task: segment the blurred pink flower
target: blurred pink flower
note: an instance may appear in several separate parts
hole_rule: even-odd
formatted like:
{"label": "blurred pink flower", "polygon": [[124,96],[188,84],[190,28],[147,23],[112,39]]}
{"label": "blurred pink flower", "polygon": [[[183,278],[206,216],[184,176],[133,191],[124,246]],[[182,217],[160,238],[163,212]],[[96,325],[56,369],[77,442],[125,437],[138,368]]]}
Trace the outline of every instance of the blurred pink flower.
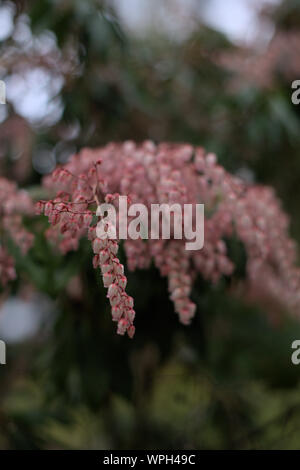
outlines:
{"label": "blurred pink flower", "polygon": [[23,190],[18,190],[16,184],[1,177],[0,180],[0,232],[1,236],[0,243],[0,282],[4,285],[10,280],[15,279],[16,275],[14,267],[14,262],[12,257],[8,255],[7,251],[4,245],[8,236],[18,246],[23,254],[25,254],[31,246],[33,241],[33,235],[24,228],[22,219],[24,214],[25,215],[33,214],[33,204],[31,199],[27,192]]}

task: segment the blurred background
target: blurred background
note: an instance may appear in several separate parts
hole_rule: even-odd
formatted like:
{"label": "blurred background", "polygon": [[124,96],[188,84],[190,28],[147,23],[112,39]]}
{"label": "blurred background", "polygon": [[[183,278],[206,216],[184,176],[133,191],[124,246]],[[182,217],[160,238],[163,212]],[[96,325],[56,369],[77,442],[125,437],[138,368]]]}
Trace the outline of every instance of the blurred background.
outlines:
{"label": "blurred background", "polygon": [[[38,197],[40,179],[84,146],[95,147],[111,141],[151,139],[155,141],[190,142],[217,153],[220,162],[225,168],[249,181],[273,185],[290,217],[292,235],[300,242],[299,191],[300,165],[300,107],[291,103],[291,82],[300,78],[300,0],[294,0],[84,0],[0,1],[0,79],[6,81],[7,105],[0,105],[0,174],[15,181]],[[277,316],[228,294],[224,280],[213,287],[199,278],[193,295],[199,311],[191,327],[180,326],[168,297],[166,284],[154,269],[128,274],[129,294],[135,298],[137,332],[133,341],[115,334],[104,292],[92,267],[89,243],[82,243],[79,251],[63,257],[54,252],[41,233],[26,258],[16,255],[19,278],[8,289],[0,290],[0,338],[7,342],[7,366],[0,366],[0,449],[278,449],[300,448],[300,368],[291,363],[291,342],[300,338],[300,323],[286,315]],[[239,276],[243,276],[245,261],[242,252],[236,246],[234,254]]]}

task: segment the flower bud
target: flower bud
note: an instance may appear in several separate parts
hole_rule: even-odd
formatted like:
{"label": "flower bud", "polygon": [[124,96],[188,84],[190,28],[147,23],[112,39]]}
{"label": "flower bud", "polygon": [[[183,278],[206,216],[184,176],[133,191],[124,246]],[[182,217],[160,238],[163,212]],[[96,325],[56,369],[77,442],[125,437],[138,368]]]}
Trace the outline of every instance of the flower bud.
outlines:
{"label": "flower bud", "polygon": [[47,216],[50,216],[52,212],[53,208],[53,206],[52,201],[51,203],[50,201],[46,203],[45,206],[44,214]]}
{"label": "flower bud", "polygon": [[117,305],[115,306],[113,306],[111,311],[112,313],[112,317],[113,321],[119,321],[122,315],[122,311],[120,307]]}
{"label": "flower bud", "polygon": [[99,238],[95,238],[93,242],[93,249],[94,253],[100,254],[99,253],[102,247],[102,243],[100,242],[102,242]]}
{"label": "flower bud", "polygon": [[128,321],[126,319],[122,318],[123,319],[120,319],[118,323],[117,334],[122,335],[124,335],[126,331],[128,326],[129,326]]}
{"label": "flower bud", "polygon": [[118,285],[123,289],[125,289],[127,284],[127,278],[125,276],[122,276],[118,277]]}
{"label": "flower bud", "polygon": [[95,270],[99,265],[99,255],[96,254],[93,258],[93,266]]}
{"label": "flower bud", "polygon": [[118,285],[114,283],[110,284],[110,285],[108,289],[108,294],[106,295],[110,298],[115,297],[118,292]]}
{"label": "flower bud", "polygon": [[127,318],[130,323],[133,323],[135,316],[135,311],[132,309],[128,309],[130,310],[127,310],[126,314]]}
{"label": "flower bud", "polygon": [[112,272],[112,265],[109,263],[104,263],[106,264],[101,264],[101,270],[102,274],[109,273],[107,272]]}
{"label": "flower bud", "polygon": [[128,336],[132,339],[135,333],[135,329],[134,325],[131,325],[127,330],[127,332]]}
{"label": "flower bud", "polygon": [[99,254],[100,256],[100,260],[101,264],[104,264],[109,258],[109,251],[106,249],[102,250],[101,250]]}
{"label": "flower bud", "polygon": [[112,283],[114,279],[114,275],[113,277],[112,273],[108,272],[103,275],[103,281],[104,287],[109,287]]}
{"label": "flower bud", "polygon": [[43,203],[40,201],[38,201],[35,205],[35,214],[38,215],[42,214],[44,210],[44,203]]}

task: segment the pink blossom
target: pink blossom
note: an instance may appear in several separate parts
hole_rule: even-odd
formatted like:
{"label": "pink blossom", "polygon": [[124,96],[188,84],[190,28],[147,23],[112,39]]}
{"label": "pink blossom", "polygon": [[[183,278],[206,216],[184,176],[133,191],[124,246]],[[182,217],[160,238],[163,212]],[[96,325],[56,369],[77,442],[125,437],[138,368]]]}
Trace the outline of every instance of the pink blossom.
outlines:
{"label": "pink blossom", "polygon": [[24,215],[33,215],[34,208],[30,197],[26,191],[22,190],[18,190],[16,184],[4,178],[0,177],[0,231],[1,235],[0,248],[0,282],[4,285],[9,281],[15,279],[16,275],[13,258],[8,253],[4,245],[9,237],[19,248],[22,254],[26,253],[32,245],[33,241],[33,235],[24,228],[22,219]]}

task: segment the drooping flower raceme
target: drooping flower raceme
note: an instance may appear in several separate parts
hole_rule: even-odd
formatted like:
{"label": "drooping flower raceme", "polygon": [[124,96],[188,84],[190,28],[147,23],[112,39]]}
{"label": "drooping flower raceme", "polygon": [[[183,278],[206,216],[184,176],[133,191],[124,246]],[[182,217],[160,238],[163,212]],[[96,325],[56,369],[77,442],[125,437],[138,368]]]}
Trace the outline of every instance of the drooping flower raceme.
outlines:
{"label": "drooping flower raceme", "polygon": [[9,237],[18,247],[24,255],[31,246],[33,241],[33,235],[24,228],[22,220],[22,216],[33,214],[33,204],[31,199],[27,192],[23,190],[18,190],[16,184],[4,178],[0,178],[0,283],[5,286],[8,281],[15,279],[16,276],[13,258],[9,255],[5,245]]}
{"label": "drooping flower raceme", "polygon": [[118,195],[126,196],[132,203],[141,203],[150,208],[151,204],[194,204],[203,203],[205,207],[205,240],[203,249],[196,251],[185,250],[185,237],[178,239],[129,239],[123,241],[129,270],[147,268],[153,260],[161,275],[167,277],[171,299],[182,323],[189,324],[197,308],[190,298],[193,284],[198,274],[215,284],[222,275],[229,276],[234,272],[234,265],[227,252],[226,240],[235,234],[244,245],[247,256],[247,281],[253,293],[257,292],[257,298],[273,298],[297,313],[300,309],[299,287],[300,281],[299,269],[295,266],[296,258],[295,243],[288,237],[288,219],[270,187],[250,186],[240,179],[229,174],[217,162],[216,156],[210,153],[206,154],[203,148],[182,144],[163,143],[158,145],[148,141],[138,145],[132,142],[121,144],[111,143],[99,149],[84,149],[65,165],[55,170],[53,174],[45,178],[44,185],[51,192],[57,191],[56,197],[48,201],[40,201],[37,206],[38,212],[47,215],[51,226],[47,233],[63,253],[77,249],[80,238],[86,235],[92,241],[94,255],[94,268],[100,268],[104,284],[108,289],[108,296],[112,309],[112,319],[117,322],[117,332],[123,335],[126,331],[131,338],[134,333],[134,317],[133,300],[125,291],[127,281],[124,272],[124,268],[118,258],[118,240],[103,240],[97,237],[96,224],[102,217],[94,215],[101,202],[114,203]]}
{"label": "drooping flower raceme", "polygon": [[95,254],[93,261],[94,268],[100,267],[102,275],[104,287],[108,288],[108,296],[111,306],[112,320],[118,322],[118,327],[117,332],[122,335],[127,331],[129,336],[133,337],[135,330],[133,323],[135,312],[133,308],[134,303],[133,298],[128,295],[125,290],[127,284],[127,280],[124,274],[124,267],[120,262],[117,256],[118,248],[118,244],[115,240],[98,238],[96,235],[95,230],[90,230],[90,236],[93,240],[93,250]]}

